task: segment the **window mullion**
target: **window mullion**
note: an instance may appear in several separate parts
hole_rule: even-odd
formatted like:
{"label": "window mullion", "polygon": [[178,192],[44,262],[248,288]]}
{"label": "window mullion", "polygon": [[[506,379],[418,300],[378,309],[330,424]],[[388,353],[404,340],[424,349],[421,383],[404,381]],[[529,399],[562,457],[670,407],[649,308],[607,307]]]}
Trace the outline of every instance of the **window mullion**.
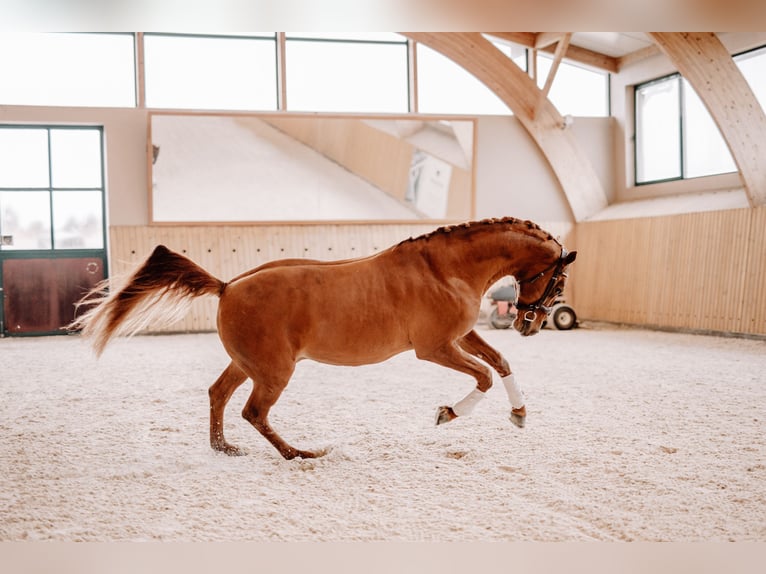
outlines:
{"label": "window mullion", "polygon": [[278,32],[275,39],[276,43],[275,55],[276,59],[276,78],[277,100],[277,109],[281,111],[287,110],[286,72],[286,36],[285,32]]}
{"label": "window mullion", "polygon": [[675,78],[678,83],[679,113],[678,125],[679,123],[679,154],[681,179],[686,179],[686,147],[685,142],[686,136],[685,121],[684,84],[682,76],[680,74]]}
{"label": "window mullion", "polygon": [[47,139],[48,167],[48,198],[49,206],[50,240],[51,250],[56,248],[54,241],[54,223],[53,196],[53,171],[52,152],[51,129],[46,127]]}

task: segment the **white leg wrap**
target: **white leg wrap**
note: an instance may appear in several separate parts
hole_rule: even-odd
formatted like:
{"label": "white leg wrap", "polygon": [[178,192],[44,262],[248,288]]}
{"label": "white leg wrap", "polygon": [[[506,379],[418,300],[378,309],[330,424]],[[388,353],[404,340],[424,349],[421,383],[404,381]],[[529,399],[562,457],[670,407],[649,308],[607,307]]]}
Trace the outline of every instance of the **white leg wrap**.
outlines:
{"label": "white leg wrap", "polygon": [[469,415],[474,409],[474,407],[485,397],[485,393],[477,389],[474,389],[465,397],[452,407],[453,412],[459,416]]}
{"label": "white leg wrap", "polygon": [[518,384],[515,380],[514,374],[507,375],[509,376],[502,377],[502,381],[505,387],[512,408],[517,409],[525,405],[524,396]]}

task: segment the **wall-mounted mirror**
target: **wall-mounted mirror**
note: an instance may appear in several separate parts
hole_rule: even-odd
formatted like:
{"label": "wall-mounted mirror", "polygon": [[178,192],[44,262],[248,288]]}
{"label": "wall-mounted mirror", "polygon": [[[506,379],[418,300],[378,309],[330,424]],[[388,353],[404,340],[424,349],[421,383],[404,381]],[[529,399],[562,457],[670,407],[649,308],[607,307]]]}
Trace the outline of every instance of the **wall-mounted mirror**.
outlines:
{"label": "wall-mounted mirror", "polygon": [[320,116],[312,115],[199,114],[155,113],[149,114],[149,154],[151,219],[157,223],[186,223],[457,220],[472,219],[474,209],[474,152],[475,120],[469,118]]}

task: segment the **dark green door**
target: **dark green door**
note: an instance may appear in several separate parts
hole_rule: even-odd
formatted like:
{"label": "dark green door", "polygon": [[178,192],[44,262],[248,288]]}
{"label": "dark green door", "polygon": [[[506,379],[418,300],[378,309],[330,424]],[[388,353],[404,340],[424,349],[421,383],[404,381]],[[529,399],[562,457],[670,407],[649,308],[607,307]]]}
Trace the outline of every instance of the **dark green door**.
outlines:
{"label": "dark green door", "polygon": [[107,276],[103,134],[101,126],[36,126],[0,125],[0,335],[30,335],[63,333],[62,328],[74,318],[75,304],[85,292]]}

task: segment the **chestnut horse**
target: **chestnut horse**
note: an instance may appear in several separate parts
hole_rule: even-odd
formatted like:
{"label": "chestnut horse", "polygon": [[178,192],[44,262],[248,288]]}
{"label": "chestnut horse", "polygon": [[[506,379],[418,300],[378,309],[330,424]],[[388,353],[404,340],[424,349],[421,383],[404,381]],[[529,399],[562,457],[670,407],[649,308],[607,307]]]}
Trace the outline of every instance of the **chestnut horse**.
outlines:
{"label": "chestnut horse", "polygon": [[267,417],[291,378],[297,361],[308,359],[335,365],[353,366],[380,362],[409,349],[419,357],[475,377],[477,387],[457,404],[438,408],[437,425],[469,413],[492,385],[492,373],[478,358],[490,365],[502,378],[512,407],[511,422],[522,428],[526,414],[524,397],[506,359],[474,331],[483,293],[502,276],[513,275],[519,283],[518,314],[513,327],[525,337],[538,332],[554,300],[566,286],[566,267],[575,260],[576,252],[569,253],[559,242],[532,222],[503,218],[443,227],[365,258],[330,262],[290,259],[269,262],[224,283],[185,257],[159,245],[121,289],[109,291],[106,283],[81,300],[81,304],[96,304],[69,326],[90,337],[99,356],[113,336],[134,334],[148,325],[182,316],[193,297],[218,295],[217,331],[231,362],[210,388],[210,444],[215,450],[236,456],[244,452],[224,439],[224,408],[235,390],[250,377],[254,385],[242,414],[285,458],[313,458],[326,453],[295,449],[282,439],[270,425]]}

